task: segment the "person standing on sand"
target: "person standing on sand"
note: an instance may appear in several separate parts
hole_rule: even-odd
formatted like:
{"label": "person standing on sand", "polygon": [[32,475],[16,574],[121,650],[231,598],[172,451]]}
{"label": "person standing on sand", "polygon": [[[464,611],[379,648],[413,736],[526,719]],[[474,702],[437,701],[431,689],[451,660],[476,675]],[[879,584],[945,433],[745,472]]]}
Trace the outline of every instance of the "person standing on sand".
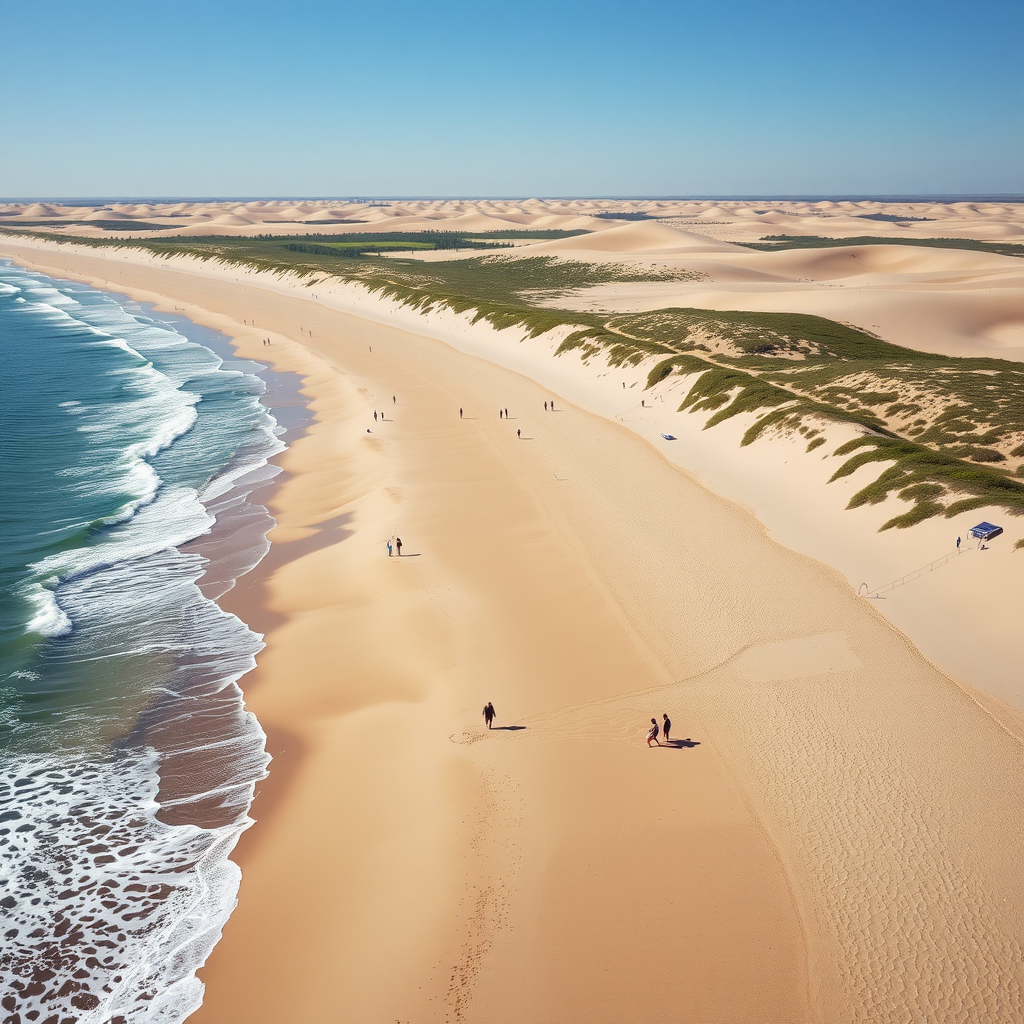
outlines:
{"label": "person standing on sand", "polygon": [[375,422],[377,422],[378,417],[377,414],[376,409],[373,414]]}
{"label": "person standing on sand", "polygon": [[496,717],[496,713],[492,703],[488,701],[483,710],[483,715],[487,728],[491,730],[493,721]]}
{"label": "person standing on sand", "polygon": [[651,727],[648,731],[646,738],[648,747],[650,747],[652,740],[658,745],[661,745],[658,739],[659,729],[656,719],[652,718],[651,721]]}
{"label": "person standing on sand", "polygon": [[544,410],[547,411],[548,411],[548,403],[546,400],[544,403]]}
{"label": "person standing on sand", "polygon": [[392,542],[390,539],[387,542],[387,546],[388,556],[392,558],[392,551],[393,549]]}
{"label": "person standing on sand", "polygon": [[508,419],[509,417],[508,409],[506,408],[504,409],[505,419]]}
{"label": "person standing on sand", "polygon": [[397,401],[396,396],[393,395],[393,404],[397,404]]}
{"label": "person standing on sand", "polygon": [[502,419],[503,417],[503,412],[500,408],[499,410],[499,419]]}
{"label": "person standing on sand", "polygon": [[397,556],[400,557],[402,556],[402,542],[400,537],[396,537],[395,543],[397,551]]}
{"label": "person standing on sand", "polygon": [[672,725],[671,721],[666,713],[663,713],[663,721],[662,732],[665,738],[667,744],[670,742],[670,733]]}
{"label": "person standing on sand", "polygon": [[460,415],[460,419],[463,418],[463,410],[460,406],[460,411],[459,409]]}

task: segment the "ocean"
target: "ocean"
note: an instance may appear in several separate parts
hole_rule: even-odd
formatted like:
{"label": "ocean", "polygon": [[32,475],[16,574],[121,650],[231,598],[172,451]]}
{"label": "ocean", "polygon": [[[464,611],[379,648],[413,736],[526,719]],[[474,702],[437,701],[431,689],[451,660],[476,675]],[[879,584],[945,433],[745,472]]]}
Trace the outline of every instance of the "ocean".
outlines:
{"label": "ocean", "polygon": [[12,1019],[70,1023],[179,1022],[201,1003],[202,988],[195,976],[234,906],[241,872],[229,859],[268,761],[259,722],[245,709],[237,681],[253,664],[263,639],[215,602],[266,554],[272,518],[254,496],[279,470],[267,461],[283,450],[286,429],[267,406],[265,367],[233,357],[224,337],[187,321],[75,282],[56,280],[0,260],[0,931],[0,1003]]}

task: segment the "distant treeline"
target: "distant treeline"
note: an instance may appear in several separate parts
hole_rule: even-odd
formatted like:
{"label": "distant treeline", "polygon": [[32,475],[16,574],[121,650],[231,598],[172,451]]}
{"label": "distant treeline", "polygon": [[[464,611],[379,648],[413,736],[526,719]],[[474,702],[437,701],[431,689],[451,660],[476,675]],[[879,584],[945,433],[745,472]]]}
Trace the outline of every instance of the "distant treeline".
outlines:
{"label": "distant treeline", "polygon": [[7,226],[14,228],[19,227],[54,227],[83,226],[98,227],[106,231],[137,231],[168,230],[173,226],[155,224],[141,221],[125,220],[22,220],[15,222],[10,222]]}
{"label": "distant treeline", "polygon": [[859,236],[844,238],[812,236],[767,235],[757,242],[739,242],[735,244],[764,251],[870,245],[906,245],[939,248],[947,248],[986,252],[1024,258],[1024,244],[998,241],[987,241],[965,238],[917,238],[874,236]]}
{"label": "distant treeline", "polygon": [[648,219],[654,219],[647,212],[600,212],[593,215],[598,218],[607,219],[614,219],[632,221],[636,221]]}
{"label": "distant treeline", "polygon": [[872,213],[868,214],[855,215],[861,219],[865,219],[888,222],[906,222],[913,221],[917,222],[928,221],[934,221],[936,218],[906,216],[882,213]]}
{"label": "distant treeline", "polygon": [[355,259],[365,255],[378,255],[384,252],[398,252],[405,248],[412,250],[480,250],[513,247],[513,240],[536,241],[566,237],[586,233],[581,231],[524,231],[508,230],[480,233],[429,230],[414,232],[383,232],[330,234],[318,233],[302,235],[282,236],[262,233],[252,236],[198,236],[190,241],[227,246],[251,245],[253,241],[272,247],[284,249],[293,252],[348,259]]}
{"label": "distant treeline", "polygon": [[267,240],[281,242],[351,242],[356,243],[399,242],[426,243],[435,248],[447,248],[466,247],[452,244],[458,242],[469,242],[489,240],[550,240],[586,234],[584,230],[499,230],[487,232],[425,231],[412,232],[310,233],[299,235],[278,235],[263,233],[252,236],[202,236],[210,240],[223,241],[230,238]]}

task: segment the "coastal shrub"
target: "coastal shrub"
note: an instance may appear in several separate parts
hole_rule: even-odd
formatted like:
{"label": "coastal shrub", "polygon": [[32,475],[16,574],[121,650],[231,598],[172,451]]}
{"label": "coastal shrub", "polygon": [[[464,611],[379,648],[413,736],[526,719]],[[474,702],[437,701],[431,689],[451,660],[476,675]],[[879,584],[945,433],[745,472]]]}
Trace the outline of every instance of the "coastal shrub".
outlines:
{"label": "coastal shrub", "polygon": [[919,483],[908,486],[899,492],[899,497],[905,500],[923,500],[935,498],[943,494],[945,489],[942,485],[933,483]]}
{"label": "coastal shrub", "polygon": [[[940,493],[960,496],[945,511],[974,502],[997,505],[1016,515],[1024,510],[1024,465],[1008,472],[997,467],[1008,458],[1024,458],[1024,368],[1003,359],[952,357],[902,348],[855,326],[805,314],[673,307],[639,313],[586,312],[564,308],[580,291],[604,283],[688,279],[694,272],[558,259],[553,256],[517,256],[509,250],[437,262],[375,255],[375,251],[414,246],[446,247],[552,234],[541,232],[397,232],[333,235],[320,233],[254,237],[81,238],[0,225],[3,233],[42,236],[63,245],[139,249],[168,260],[189,257],[304,279],[310,286],[329,278],[360,283],[372,291],[419,310],[449,309],[499,328],[520,328],[531,338],[559,328],[568,332],[557,351],[589,359],[600,354],[612,365],[637,365],[652,358],[645,386],[650,389],[674,373],[696,375],[679,409],[708,413],[708,428],[744,411],[758,414],[740,441],[748,445],[771,428],[799,430],[814,420],[849,422],[870,432],[835,450],[842,461],[833,481],[871,462],[888,463],[875,481],[853,496],[851,508],[898,492],[919,504],[938,503]],[[824,240],[822,244],[897,244],[897,240],[865,237],[861,239]],[[764,241],[774,247],[794,247],[798,240],[781,236]],[[825,441],[805,430],[811,451]],[[903,240],[898,243],[937,245],[937,240]],[[958,247],[984,248],[947,239]]]}
{"label": "coastal shrub", "polygon": [[1005,456],[997,450],[989,448],[968,448],[963,452],[963,456],[975,462],[986,463],[995,463],[1005,461]]}
{"label": "coastal shrub", "polygon": [[942,505],[934,501],[922,500],[909,510],[888,520],[879,528],[879,532],[894,528],[905,529],[927,519],[943,513],[944,509]]}
{"label": "coastal shrub", "polygon": [[649,390],[675,372],[686,374],[708,369],[712,366],[707,360],[694,356],[689,356],[684,354],[670,357],[658,363],[649,373],[645,390]]}
{"label": "coastal shrub", "polygon": [[734,243],[750,248],[766,251],[872,245],[904,245],[937,248],[950,248],[986,252],[1011,256],[1024,257],[1024,244],[973,239],[943,238],[919,238],[872,236],[858,236],[847,238],[835,238],[820,236],[765,235],[757,242],[742,242]]}
{"label": "coastal shrub", "polygon": [[1000,471],[974,465],[943,452],[937,452],[921,445],[900,439],[868,436],[853,439],[839,446],[834,454],[838,456],[851,456],[833,475],[829,482],[848,476],[862,466],[872,462],[893,462],[877,478],[852,496],[847,506],[851,509],[884,501],[892,491],[909,492],[919,504],[931,501],[936,492],[910,490],[912,485],[920,483],[940,484],[946,492],[969,495],[952,503],[944,510],[948,517],[970,509],[997,504],[1012,514],[1024,514],[1024,485]]}

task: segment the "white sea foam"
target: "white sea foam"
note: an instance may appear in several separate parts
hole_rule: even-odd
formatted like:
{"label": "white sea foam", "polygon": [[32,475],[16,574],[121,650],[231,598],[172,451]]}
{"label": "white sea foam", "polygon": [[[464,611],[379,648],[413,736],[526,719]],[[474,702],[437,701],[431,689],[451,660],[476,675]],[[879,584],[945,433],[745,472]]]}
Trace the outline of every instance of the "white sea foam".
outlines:
{"label": "white sea foam", "polygon": [[14,758],[0,784],[0,880],[6,937],[0,959],[0,986],[10,1013],[95,1024],[119,1020],[135,1024],[180,1021],[201,1004],[203,987],[194,973],[207,957],[235,903],[240,871],[227,857],[249,819],[212,830],[158,821],[155,780],[159,760],[151,750],[68,765],[51,757]]}
{"label": "white sea foam", "polygon": [[[247,491],[278,473],[266,460],[284,448],[274,418],[254,405],[262,388],[246,373],[221,369],[221,358],[163,326],[138,324],[114,304],[85,305],[38,279],[22,290],[56,325],[91,326],[85,345],[118,349],[132,364],[111,367],[109,377],[120,399],[61,403],[64,411],[94,446],[93,462],[64,470],[65,487],[116,497],[116,511],[91,524],[86,543],[39,559],[20,591],[32,604],[31,630],[49,637],[53,659],[107,666],[104,674],[89,673],[88,686],[62,695],[60,715],[24,722],[0,708],[16,741],[58,749],[65,733],[97,750],[121,726],[127,706],[137,726],[110,757],[76,753],[72,743],[59,757],[8,751],[10,768],[0,785],[0,902],[12,923],[0,955],[0,987],[22,1020],[76,1019],[81,1024],[177,1024],[201,1003],[202,986],[195,976],[234,905],[239,871],[227,858],[247,819],[254,784],[267,771],[262,730],[245,708],[235,680],[252,667],[261,639],[202,595],[223,593],[266,552],[270,515],[246,502]],[[233,525],[235,545],[216,535],[182,552],[181,546],[209,533],[217,515]],[[207,414],[199,430],[198,392],[226,402],[221,413]],[[119,680],[139,688],[126,695],[102,677],[121,664]],[[22,669],[7,679],[31,682],[41,676]],[[149,671],[144,687],[135,676],[136,664]]]}

